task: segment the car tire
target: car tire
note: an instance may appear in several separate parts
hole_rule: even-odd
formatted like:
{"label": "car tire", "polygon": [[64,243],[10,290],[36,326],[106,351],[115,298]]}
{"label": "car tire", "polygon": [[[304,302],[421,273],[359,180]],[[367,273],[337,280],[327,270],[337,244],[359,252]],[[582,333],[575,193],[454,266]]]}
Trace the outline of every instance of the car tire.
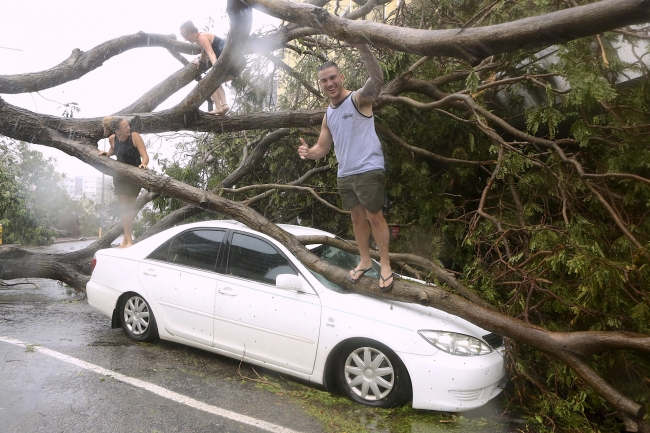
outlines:
{"label": "car tire", "polygon": [[156,340],[158,337],[157,325],[152,311],[147,301],[142,297],[135,293],[129,293],[122,297],[118,305],[118,310],[121,326],[125,334],[131,339],[142,342]]}
{"label": "car tire", "polygon": [[376,341],[365,339],[358,339],[346,343],[338,353],[336,377],[338,389],[355,401],[365,405],[377,407],[392,407],[404,404],[412,399],[412,388],[410,378],[405,366],[400,359],[390,348]]}

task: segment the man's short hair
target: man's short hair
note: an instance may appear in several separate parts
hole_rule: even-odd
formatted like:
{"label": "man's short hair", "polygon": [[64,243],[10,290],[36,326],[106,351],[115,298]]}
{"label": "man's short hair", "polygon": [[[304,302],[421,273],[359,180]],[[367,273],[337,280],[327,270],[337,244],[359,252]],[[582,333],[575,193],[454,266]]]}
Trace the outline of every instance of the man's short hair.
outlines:
{"label": "man's short hair", "polygon": [[326,61],[319,66],[317,71],[319,72],[325,69],[332,67],[335,67],[340,73],[340,70],[338,66],[335,62],[331,61]]}

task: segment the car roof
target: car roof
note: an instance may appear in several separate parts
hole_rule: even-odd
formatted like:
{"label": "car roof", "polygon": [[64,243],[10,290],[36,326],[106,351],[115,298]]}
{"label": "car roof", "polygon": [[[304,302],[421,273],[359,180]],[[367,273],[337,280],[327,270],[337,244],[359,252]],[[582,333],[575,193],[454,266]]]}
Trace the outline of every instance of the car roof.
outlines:
{"label": "car roof", "polygon": [[[202,227],[229,228],[233,229],[242,228],[252,230],[250,227],[236,220],[210,220],[181,225],[176,227],[187,229],[187,228]],[[279,227],[295,236],[304,236],[308,235],[313,236],[322,236],[335,237],[334,234],[321,230],[309,227],[287,224],[278,224]]]}

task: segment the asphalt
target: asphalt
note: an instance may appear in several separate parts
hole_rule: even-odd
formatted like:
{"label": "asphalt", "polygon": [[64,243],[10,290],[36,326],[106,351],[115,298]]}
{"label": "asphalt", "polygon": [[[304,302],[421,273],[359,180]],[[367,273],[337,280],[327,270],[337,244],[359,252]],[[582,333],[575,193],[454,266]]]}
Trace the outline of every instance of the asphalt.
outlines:
{"label": "asphalt", "polygon": [[[152,344],[134,342],[125,337],[120,329],[110,329],[110,319],[89,308],[84,295],[52,280],[30,279],[32,283],[0,288],[0,337],[8,337],[28,343],[27,347],[0,342],[0,432],[72,432],[76,431],[113,432],[256,432],[267,431],[179,403],[150,392],[45,355],[34,349],[43,347],[62,353],[133,378],[139,379],[206,404],[301,432],[322,432],[321,425],[305,413],[297,403],[256,386],[255,382],[242,378],[241,374],[255,376],[248,365],[241,365],[235,360],[177,344],[160,341]],[[87,242],[58,244],[34,249],[43,252],[67,252],[87,244]],[[25,280],[12,280],[5,283],[20,283]]]}

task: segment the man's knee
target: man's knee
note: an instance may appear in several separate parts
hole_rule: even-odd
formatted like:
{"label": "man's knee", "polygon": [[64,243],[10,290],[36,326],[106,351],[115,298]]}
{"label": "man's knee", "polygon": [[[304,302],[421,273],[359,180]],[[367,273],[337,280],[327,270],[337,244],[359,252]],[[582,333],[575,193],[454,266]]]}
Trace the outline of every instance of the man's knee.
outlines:
{"label": "man's knee", "polygon": [[366,216],[371,225],[375,226],[376,225],[381,225],[386,224],[385,218],[384,218],[382,210],[378,210],[380,211],[374,212],[366,211]]}
{"label": "man's knee", "polygon": [[358,224],[365,223],[367,219],[367,212],[363,206],[361,205],[357,205],[350,210],[351,214],[351,217],[353,224]]}

